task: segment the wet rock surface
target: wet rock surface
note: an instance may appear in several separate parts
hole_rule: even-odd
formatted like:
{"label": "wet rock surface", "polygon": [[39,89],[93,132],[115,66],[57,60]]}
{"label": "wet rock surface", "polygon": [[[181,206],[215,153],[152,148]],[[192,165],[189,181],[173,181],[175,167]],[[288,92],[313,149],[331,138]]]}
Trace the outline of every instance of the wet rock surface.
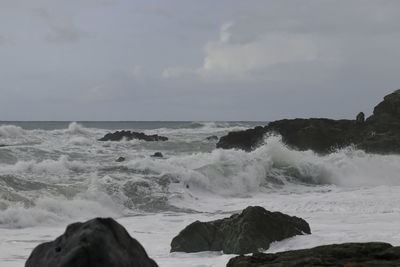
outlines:
{"label": "wet rock surface", "polygon": [[147,141],[167,141],[168,139],[167,137],[156,135],[158,134],[152,135],[147,135],[143,133],[139,132],[135,132],[122,130],[123,131],[117,131],[113,133],[108,133],[98,141],[120,141],[124,139],[127,140],[131,140],[135,139]]}
{"label": "wet rock surface", "polygon": [[243,131],[230,132],[228,135],[221,137],[217,145],[218,148],[229,149],[233,148],[248,151],[255,149],[264,142],[265,135],[272,134],[282,135],[282,142],[295,149],[302,150],[312,150],[318,153],[324,154],[329,153],[336,149],[353,145],[357,148],[372,153],[387,154],[400,153],[400,90],[398,90],[386,96],[383,101],[377,105],[374,109],[373,115],[364,120],[363,115],[359,114],[355,120],[335,120],[323,118],[299,119],[287,119],[274,121],[263,127],[259,126],[254,128]]}
{"label": "wet rock surface", "polygon": [[124,227],[111,218],[96,218],[83,223],[75,223],[68,226],[64,234],[57,238],[56,240],[38,245],[32,252],[24,267],[108,267],[112,266],[125,267],[157,267],[157,265],[146,253],[144,249],[139,242],[131,237]]}
{"label": "wet rock surface", "polygon": [[302,266],[313,267],[381,267],[400,266],[400,247],[395,247],[386,243],[350,243],[321,246],[309,249],[297,250],[283,252],[272,254],[256,253],[251,256],[240,256],[233,258],[228,262],[227,267],[298,267]]}
{"label": "wet rock surface", "polygon": [[150,156],[152,157],[159,158],[163,158],[163,154],[160,152],[156,152],[152,155]]}
{"label": "wet rock surface", "polygon": [[300,218],[294,217],[278,212],[270,212],[259,206],[252,207],[248,207],[239,214],[235,214],[228,218],[207,222],[203,222],[197,221],[189,225],[184,229],[172,240],[171,247],[171,252],[179,251],[184,252],[217,251],[222,251],[227,254],[243,254],[253,252],[257,252],[261,249],[268,249],[271,242],[278,241],[297,235],[306,234],[310,234],[310,228],[307,222]]}

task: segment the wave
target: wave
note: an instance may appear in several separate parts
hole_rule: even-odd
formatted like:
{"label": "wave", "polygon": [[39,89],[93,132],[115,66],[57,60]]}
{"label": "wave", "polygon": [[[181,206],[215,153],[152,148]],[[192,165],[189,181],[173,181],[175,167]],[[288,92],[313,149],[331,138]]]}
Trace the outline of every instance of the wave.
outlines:
{"label": "wave", "polygon": [[71,134],[73,134],[88,135],[89,133],[89,132],[85,127],[80,124],[79,124],[76,122],[71,122],[68,127],[67,132]]}
{"label": "wave", "polygon": [[[110,144],[98,142],[91,136],[85,135],[86,129],[76,124],[72,124],[67,130],[39,132],[35,134],[53,134],[49,140],[35,148],[37,152],[31,147],[14,148],[8,151],[5,160],[0,162],[0,224],[12,227],[23,227],[45,222],[54,223],[66,220],[81,219],[83,215],[100,216],[110,214],[118,216],[134,212],[185,211],[176,207],[185,207],[187,199],[196,200],[199,204],[205,199],[212,197],[234,198],[251,197],[257,194],[267,194],[295,190],[302,192],[323,186],[339,188],[366,187],[400,185],[400,155],[374,155],[349,147],[327,155],[320,155],[310,151],[296,151],[284,145],[279,136],[270,136],[265,139],[264,145],[249,153],[244,151],[215,149],[209,152],[201,152],[197,149],[182,152],[176,147],[166,151],[164,160],[150,157],[156,147],[147,147],[143,143],[136,146],[118,142]],[[118,163],[114,160],[121,154],[126,157],[126,162]],[[37,155],[36,161],[29,159]],[[159,148],[166,145],[161,143]]]}
{"label": "wave", "polygon": [[1,125],[0,128],[0,137],[5,138],[15,139],[21,137],[25,134],[25,130],[18,126],[12,125]]}

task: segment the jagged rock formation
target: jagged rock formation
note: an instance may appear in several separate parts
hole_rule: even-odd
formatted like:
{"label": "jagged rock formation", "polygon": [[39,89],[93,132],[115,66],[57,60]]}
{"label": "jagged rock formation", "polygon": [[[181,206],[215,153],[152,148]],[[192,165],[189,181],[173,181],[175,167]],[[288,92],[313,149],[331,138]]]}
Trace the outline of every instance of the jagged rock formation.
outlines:
{"label": "jagged rock formation", "polygon": [[231,132],[227,135],[220,138],[217,147],[227,149],[235,148],[249,151],[253,150],[263,142],[265,134],[277,134],[282,136],[283,142],[293,148],[300,150],[306,150],[310,149],[318,153],[328,153],[335,149],[352,145],[367,152],[384,154],[393,153],[400,153],[400,90],[398,90],[386,96],[383,101],[376,106],[372,115],[361,123],[361,116],[356,120],[335,120],[323,118],[299,119],[287,119],[274,121],[263,127],[259,126],[254,128],[243,131]]}

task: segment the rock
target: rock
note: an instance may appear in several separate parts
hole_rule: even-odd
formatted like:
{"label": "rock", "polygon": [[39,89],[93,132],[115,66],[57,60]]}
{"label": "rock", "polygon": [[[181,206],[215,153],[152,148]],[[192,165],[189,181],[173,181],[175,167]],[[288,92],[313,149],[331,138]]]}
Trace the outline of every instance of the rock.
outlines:
{"label": "rock", "polygon": [[333,267],[337,266],[350,267],[381,267],[400,266],[400,247],[395,247],[386,243],[372,243],[350,243],[321,246],[309,249],[297,250],[283,252],[272,254],[255,253],[253,256],[240,256],[233,258],[228,262],[227,267],[297,267],[301,266],[314,267]]}
{"label": "rock", "polygon": [[364,123],[365,121],[365,116],[363,112],[360,112],[356,117],[356,122],[359,123]]}
{"label": "rock", "polygon": [[310,228],[307,222],[300,218],[288,216],[279,212],[270,212],[261,207],[253,207],[249,206],[240,214],[235,214],[228,218],[207,222],[203,222],[197,221],[189,225],[178,234],[171,242],[171,252],[179,251],[184,252],[219,251],[229,254],[243,254],[253,252],[257,252],[261,249],[268,249],[271,242],[278,241],[297,235],[306,234],[310,234]]}
{"label": "rock", "polygon": [[362,112],[357,116],[357,120],[336,120],[321,118],[280,120],[271,122],[266,126],[237,132],[231,132],[221,138],[217,144],[217,148],[230,149],[235,148],[250,151],[263,144],[265,134],[276,134],[282,136],[282,141],[289,146],[295,149],[302,150],[312,150],[318,153],[324,154],[329,153],[336,149],[352,145],[367,152],[385,154],[396,153],[400,153],[400,89],[386,96],[383,101],[375,107],[373,115],[368,118],[364,121]]}
{"label": "rock", "polygon": [[160,152],[156,152],[152,155],[151,156],[151,157],[162,158],[163,158],[163,154]]}
{"label": "rock", "polygon": [[373,114],[373,116],[389,116],[394,118],[400,119],[400,88],[392,93],[384,97],[384,101],[380,102],[374,109]]}
{"label": "rock", "polygon": [[98,141],[120,141],[124,139],[129,140],[135,139],[149,141],[167,141],[168,139],[167,137],[156,135],[158,134],[152,135],[147,135],[143,133],[121,130],[123,131],[117,131],[113,133],[108,133]]}
{"label": "rock", "polygon": [[250,129],[242,131],[235,131],[228,133],[228,135],[221,137],[217,144],[217,148],[230,149],[234,148],[241,149],[246,151],[250,151],[262,144],[264,135],[266,132],[264,128],[260,126],[258,126],[253,129]]}
{"label": "rock", "polygon": [[33,251],[27,261],[24,267],[108,267],[112,266],[125,267],[157,267],[157,264],[150,258],[149,258],[141,244],[130,236],[124,227],[111,218],[96,218],[83,223],[74,223],[68,226],[64,234],[57,238],[56,240],[38,245]]}
{"label": "rock", "polygon": [[214,136],[210,136],[206,138],[206,140],[211,141],[218,141],[219,139],[217,136],[213,135]]}
{"label": "rock", "polygon": [[125,157],[118,157],[120,158],[116,159],[116,162],[121,162],[125,161]]}

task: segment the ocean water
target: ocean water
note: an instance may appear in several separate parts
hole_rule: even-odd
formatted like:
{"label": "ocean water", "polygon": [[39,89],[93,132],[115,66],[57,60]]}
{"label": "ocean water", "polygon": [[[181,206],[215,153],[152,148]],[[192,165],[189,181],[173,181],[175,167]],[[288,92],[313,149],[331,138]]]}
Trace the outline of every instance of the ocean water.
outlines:
{"label": "ocean water", "polygon": [[[218,252],[186,253],[169,253],[171,239],[187,225],[196,220],[207,221],[226,217],[251,205],[258,205],[272,211],[279,211],[304,218],[310,224],[312,235],[298,236],[272,244],[269,252],[306,248],[324,244],[365,241],[383,241],[400,246],[400,156],[367,154],[349,147],[321,157],[311,151],[300,152],[286,147],[278,136],[266,136],[264,144],[251,153],[235,150],[223,150],[215,148],[216,141],[206,140],[209,135],[224,136],[227,132],[267,124],[263,122],[0,122],[0,266],[10,267],[23,266],[32,249],[40,243],[54,239],[61,234],[69,223],[86,220],[98,216],[110,216],[116,219],[144,246],[148,253],[161,266],[195,266],[199,267],[224,266],[233,255],[224,255]],[[106,133],[123,129],[167,136],[170,141],[162,142],[127,141],[115,142],[96,141]],[[150,157],[156,152],[163,152],[164,158]],[[127,159],[123,162],[114,161],[121,156]]]}

